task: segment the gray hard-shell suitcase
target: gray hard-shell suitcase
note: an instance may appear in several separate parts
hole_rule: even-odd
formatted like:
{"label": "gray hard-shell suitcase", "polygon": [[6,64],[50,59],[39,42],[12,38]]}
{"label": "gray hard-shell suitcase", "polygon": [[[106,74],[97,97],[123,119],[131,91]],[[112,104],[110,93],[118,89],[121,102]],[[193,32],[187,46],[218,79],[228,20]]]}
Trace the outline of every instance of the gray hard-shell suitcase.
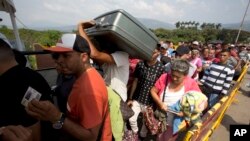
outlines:
{"label": "gray hard-shell suitcase", "polygon": [[123,10],[116,10],[114,11],[108,12],[95,18],[96,25],[93,27],[84,30],[86,31],[86,32],[89,36],[95,38],[92,40],[96,40],[100,47],[101,48],[103,48],[118,47],[118,49],[122,50],[128,53],[129,53],[130,56],[139,58],[147,60],[151,58],[153,51],[156,47],[158,42],[158,40],[154,33],[147,28],[135,18],[125,11]]}

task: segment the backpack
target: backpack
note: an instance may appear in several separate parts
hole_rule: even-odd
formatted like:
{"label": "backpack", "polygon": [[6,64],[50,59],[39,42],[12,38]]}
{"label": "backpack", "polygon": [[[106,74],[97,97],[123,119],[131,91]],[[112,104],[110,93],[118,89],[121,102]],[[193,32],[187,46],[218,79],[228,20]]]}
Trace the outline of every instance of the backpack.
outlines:
{"label": "backpack", "polygon": [[192,120],[191,121],[195,120],[199,117],[203,110],[205,110],[207,106],[207,99],[208,99],[203,93],[196,91],[189,91],[184,95],[183,96],[180,101],[180,110],[184,113],[185,119],[187,119],[188,121]]}

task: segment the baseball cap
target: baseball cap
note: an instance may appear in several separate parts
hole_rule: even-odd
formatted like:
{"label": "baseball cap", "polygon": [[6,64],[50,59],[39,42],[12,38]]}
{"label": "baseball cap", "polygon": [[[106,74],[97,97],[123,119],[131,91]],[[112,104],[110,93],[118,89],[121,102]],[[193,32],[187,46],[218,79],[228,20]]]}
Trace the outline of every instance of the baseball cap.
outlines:
{"label": "baseball cap", "polygon": [[234,44],[230,44],[230,47],[234,48],[236,46]]}
{"label": "baseball cap", "polygon": [[197,41],[193,41],[192,44],[197,45],[199,45],[199,42]]}
{"label": "baseball cap", "polygon": [[10,48],[12,48],[12,46],[9,41],[4,34],[0,33],[0,39],[4,41],[5,43],[9,45]]}
{"label": "baseball cap", "polygon": [[174,52],[178,55],[183,56],[181,55],[188,54],[189,54],[191,50],[190,51],[189,47],[185,46],[179,46]]}
{"label": "baseball cap", "polygon": [[161,48],[167,49],[168,47],[168,45],[164,43],[161,45]]}
{"label": "baseball cap", "polygon": [[46,48],[44,50],[52,52],[59,52],[57,53],[64,52],[69,52],[73,51],[82,52],[90,53],[90,50],[88,42],[84,38],[79,35],[75,34],[63,34],[61,38],[59,40],[54,47]]}

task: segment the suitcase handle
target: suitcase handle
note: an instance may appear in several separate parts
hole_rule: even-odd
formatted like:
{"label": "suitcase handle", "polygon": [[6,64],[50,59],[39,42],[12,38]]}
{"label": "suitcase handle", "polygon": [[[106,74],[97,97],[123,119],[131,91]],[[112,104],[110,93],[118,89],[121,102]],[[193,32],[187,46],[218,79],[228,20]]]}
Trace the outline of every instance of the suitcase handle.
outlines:
{"label": "suitcase handle", "polygon": [[95,26],[97,27],[95,28],[105,28],[110,25],[108,22],[104,23],[100,22],[97,22]]}

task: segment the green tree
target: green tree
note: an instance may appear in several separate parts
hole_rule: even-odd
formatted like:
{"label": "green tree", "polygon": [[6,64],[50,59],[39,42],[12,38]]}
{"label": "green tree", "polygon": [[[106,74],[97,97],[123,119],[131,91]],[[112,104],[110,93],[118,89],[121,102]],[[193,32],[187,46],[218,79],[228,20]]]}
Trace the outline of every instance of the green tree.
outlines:
{"label": "green tree", "polygon": [[205,28],[207,24],[206,23],[202,23],[200,27],[202,30],[205,29]]}
{"label": "green tree", "polygon": [[175,23],[177,29],[179,29],[181,25],[179,21]]}
{"label": "green tree", "polygon": [[216,27],[216,29],[220,29],[222,25],[220,24],[222,23],[219,23],[215,25]]}
{"label": "green tree", "polygon": [[159,29],[154,30],[155,35],[161,40],[165,40],[164,41],[172,36],[172,34],[171,30],[168,30],[163,28],[159,28]]}
{"label": "green tree", "polygon": [[[201,33],[204,38],[205,42],[214,41],[212,40],[217,40],[218,32],[218,30],[211,28],[204,28],[206,29],[202,30],[202,33]],[[211,27],[213,25],[210,24],[209,26]]]}
{"label": "green tree", "polygon": [[198,22],[196,22],[195,25],[195,29],[198,29],[198,27],[200,23]]}

